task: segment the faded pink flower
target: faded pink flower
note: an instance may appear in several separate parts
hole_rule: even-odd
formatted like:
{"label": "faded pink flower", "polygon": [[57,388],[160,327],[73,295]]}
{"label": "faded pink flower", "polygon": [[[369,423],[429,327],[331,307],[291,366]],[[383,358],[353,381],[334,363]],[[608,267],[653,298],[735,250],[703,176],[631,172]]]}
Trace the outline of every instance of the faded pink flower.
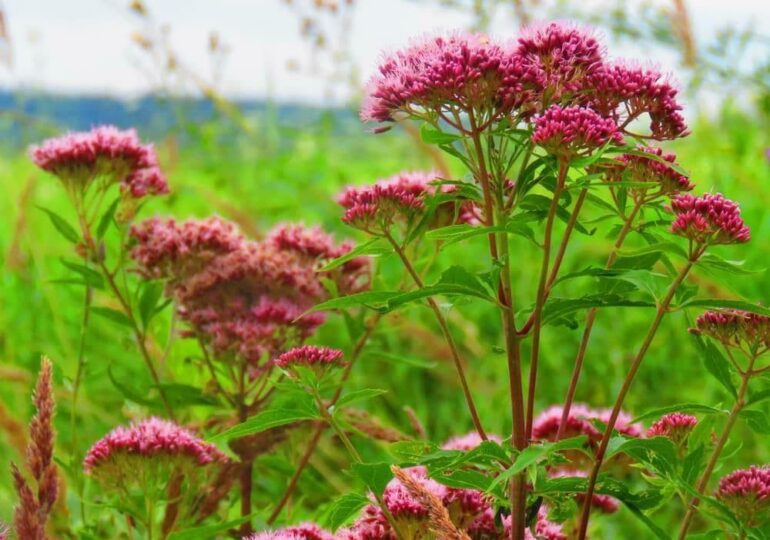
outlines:
{"label": "faded pink flower", "polygon": [[[534,535],[532,530],[525,530],[525,540],[568,540],[567,536],[563,531],[561,525],[552,522],[547,519],[547,511],[545,507],[540,507],[534,527]],[[503,521],[505,538],[510,538],[511,532],[511,515],[504,517]]]}
{"label": "faded pink flower", "polygon": [[748,527],[756,526],[767,520],[770,513],[770,468],[752,466],[747,469],[737,470],[720,479],[716,494],[717,499],[730,508],[743,524]]}
{"label": "faded pink flower", "polygon": [[540,117],[535,120],[535,129],[532,135],[532,141],[541,146],[550,153],[568,159],[587,154],[608,143],[622,144],[623,138],[612,119],[602,117],[591,109],[576,106],[564,107],[554,105],[545,111]]}
{"label": "faded pink flower", "polygon": [[141,145],[135,130],[120,130],[113,126],[99,126],[87,132],[72,133],[43,141],[42,145],[30,147],[30,155],[34,163],[40,168],[57,176],[73,190],[73,194],[82,194],[94,182],[103,181],[103,188],[113,183],[120,183],[122,190],[137,199],[149,194],[163,194],[168,192],[167,182],[157,167],[157,158],[152,145]]}
{"label": "faded pink flower", "polygon": [[171,422],[153,417],[133,424],[128,427],[119,426],[95,443],[88,452],[84,460],[86,474],[98,474],[103,467],[113,465],[122,457],[130,456],[151,459],[159,458],[176,459],[198,466],[205,465],[217,461],[224,462],[228,458],[213,445],[206,443],[191,432]]}
{"label": "faded pink flower", "polygon": [[[610,496],[601,494],[594,494],[592,497],[592,508],[608,514],[617,512],[620,508],[618,500]],[[549,472],[549,477],[554,478],[586,478],[589,474],[584,470],[567,467],[562,467]],[[578,493],[575,497],[579,505],[585,500],[585,494]]]}
{"label": "faded pink flower", "polygon": [[[459,450],[464,452],[468,452],[479,446],[483,441],[476,430],[461,436],[456,436],[449,439],[442,445],[442,448],[446,450]],[[493,434],[488,434],[488,439],[498,443],[502,442],[502,438],[500,436]]]}
{"label": "faded pink flower", "polygon": [[750,231],[742,219],[739,206],[734,202],[725,198],[720,194],[707,194],[698,197],[688,194],[682,194],[672,198],[671,207],[676,216],[670,229],[673,233],[689,239],[701,245],[714,244],[731,244],[748,242],[750,238]]}
{"label": "faded pink flower", "polygon": [[360,117],[367,121],[386,122],[394,120],[394,115],[398,113],[409,115],[432,114],[445,108],[453,108],[465,111],[479,110],[492,111],[492,116],[498,116],[508,111],[520,97],[521,89],[520,81],[523,71],[518,59],[483,35],[463,34],[458,33],[447,36],[431,36],[415,42],[407,48],[385,57],[376,73],[368,82]]}
{"label": "faded pink flower", "polygon": [[265,240],[281,250],[290,251],[295,251],[312,259],[331,259],[338,256],[339,250],[332,238],[319,227],[308,228],[301,224],[281,224],[271,229]]}
{"label": "faded pink flower", "polygon": [[735,347],[747,346],[748,350],[760,351],[764,349],[770,348],[770,317],[741,310],[722,309],[711,311],[706,311],[696,319],[696,327],[690,331],[699,334],[706,335],[722,343],[726,346]]}
{"label": "faded pink flower", "polygon": [[571,24],[553,22],[533,25],[525,29],[519,39],[515,54],[523,69],[523,82],[526,88],[533,89],[538,102],[532,107],[536,110],[545,110],[551,105],[569,100],[584,89],[587,77],[602,65],[604,53],[603,47],[590,31]]}
{"label": "faded pink flower", "polygon": [[[586,405],[576,403],[572,405],[563,437],[568,438],[584,435],[588,436],[589,441],[598,439],[601,435],[591,422],[591,419],[596,417],[595,412]],[[533,438],[540,440],[555,441],[561,422],[563,408],[558,405],[554,405],[543,411],[534,421],[532,432]]]}
{"label": "faded pink flower", "polygon": [[638,147],[636,150],[652,157],[636,154],[623,154],[617,158],[617,163],[605,167],[607,180],[611,182],[630,182],[646,185],[632,186],[627,189],[636,201],[646,201],[666,195],[670,196],[686,191],[690,191],[695,187],[688,177],[678,172],[666,163],[676,164],[676,158],[675,154],[663,152],[662,148],[646,147]]}
{"label": "faded pink flower", "polygon": [[[621,411],[619,414],[615,423],[614,429],[624,436],[631,437],[642,437],[644,434],[644,426],[639,423],[632,423],[631,421],[633,417],[624,411]],[[593,412],[595,418],[604,424],[608,424],[612,411],[611,409],[600,409]]]}
{"label": "faded pink flower", "polygon": [[621,131],[629,135],[642,136],[628,131],[628,126],[635,120],[646,114],[650,121],[650,139],[667,140],[686,136],[688,133],[686,124],[680,112],[682,108],[676,99],[678,91],[672,83],[655,70],[636,67],[622,63],[603,65],[591,73],[585,100],[588,105],[602,115],[614,119]]}
{"label": "faded pink flower", "polygon": [[677,445],[683,444],[697,423],[697,418],[691,415],[678,412],[674,412],[663,416],[650,427],[647,432],[647,437],[653,437],[660,436],[669,438]]}
{"label": "faded pink flower", "polygon": [[282,354],[276,359],[275,364],[282,368],[287,368],[300,365],[315,367],[323,367],[336,366],[340,364],[344,355],[341,350],[318,346],[306,345],[300,347],[296,347]]}
{"label": "faded pink flower", "polygon": [[287,527],[279,530],[260,532],[243,538],[243,540],[334,540],[334,535],[324,530],[314,523],[304,523],[299,525]]}

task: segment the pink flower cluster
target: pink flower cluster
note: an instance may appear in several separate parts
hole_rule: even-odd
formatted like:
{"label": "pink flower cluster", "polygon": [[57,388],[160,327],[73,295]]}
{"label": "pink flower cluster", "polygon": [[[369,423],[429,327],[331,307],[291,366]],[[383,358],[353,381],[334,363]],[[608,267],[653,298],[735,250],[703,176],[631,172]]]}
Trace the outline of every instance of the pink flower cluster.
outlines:
{"label": "pink flower cluster", "polygon": [[770,468],[751,466],[750,468],[737,470],[720,479],[716,494],[717,499],[730,508],[741,521],[745,525],[749,527],[758,525],[766,520],[770,512]]}
{"label": "pink flower cluster", "polygon": [[369,265],[366,259],[355,258],[327,273],[319,273],[320,264],[351,251],[351,244],[336,245],[330,237],[318,228],[309,228],[299,225],[281,225],[269,232],[264,240],[259,242],[246,239],[230,224],[214,218],[199,221],[193,220],[179,224],[173,220],[151,219],[132,227],[131,235],[136,244],[131,254],[141,273],[149,278],[166,280],[168,295],[176,300],[180,317],[192,326],[192,333],[211,346],[216,356],[236,355],[246,360],[254,370],[265,360],[307,339],[324,320],[323,314],[315,313],[299,317],[327,294],[320,278],[333,279],[342,293],[354,292],[368,285]]}
{"label": "pink flower cluster", "polygon": [[[607,409],[593,409],[583,404],[574,404],[571,408],[564,434],[564,438],[568,438],[583,435],[587,436],[589,444],[596,444],[601,438],[601,432],[594,426],[593,421],[607,423],[612,412]],[[563,411],[561,406],[554,405],[541,413],[535,420],[533,424],[533,437],[539,440],[554,441],[559,430]],[[631,416],[626,413],[621,412],[616,423],[615,429],[620,433],[629,437],[640,437],[645,433],[641,424],[631,423]]]}
{"label": "pink flower cluster", "polygon": [[189,431],[171,422],[155,418],[150,418],[127,427],[119,426],[95,443],[87,453],[83,463],[87,474],[95,473],[103,466],[112,462],[121,456],[134,456],[148,458],[172,458],[188,460],[197,465],[206,465],[216,461],[223,462],[227,461],[227,457],[214,446],[203,441]]}
{"label": "pink flower cluster", "polygon": [[105,186],[115,183],[120,183],[122,191],[136,199],[149,195],[160,195],[168,192],[168,186],[165,178],[158,167],[157,159],[153,145],[141,145],[135,130],[120,130],[113,126],[99,126],[87,132],[71,133],[63,136],[46,140],[40,146],[33,146],[30,150],[30,155],[34,163],[40,168],[57,176],[77,193],[82,193],[95,181],[103,179]]}
{"label": "pink flower cluster", "polygon": [[725,198],[720,194],[707,194],[698,197],[688,194],[681,194],[672,198],[671,207],[676,215],[671,227],[673,233],[687,238],[700,245],[746,243],[750,238],[750,231],[742,219],[739,206],[734,202]]}
{"label": "pink flower cluster", "polygon": [[546,110],[544,114],[538,117],[535,122],[535,129],[532,135],[532,141],[546,149],[549,153],[569,159],[589,153],[610,142],[622,144],[623,138],[614,121],[599,115],[591,109],[577,106],[563,107],[556,105]]}
{"label": "pink flower cluster", "polygon": [[334,535],[324,530],[312,523],[304,523],[299,525],[284,528],[279,530],[262,532],[254,534],[244,538],[243,540],[334,540]]}
{"label": "pink flower cluster", "polygon": [[642,146],[635,149],[645,155],[633,154],[624,154],[617,158],[617,163],[607,167],[607,180],[611,182],[630,182],[647,185],[629,187],[628,190],[636,201],[646,201],[663,196],[670,196],[686,191],[690,191],[695,187],[688,177],[678,172],[666,163],[676,164],[675,154],[665,152],[660,148]]}
{"label": "pink flower cluster", "polygon": [[[437,497],[446,508],[454,526],[467,532],[470,537],[475,539],[506,538],[510,536],[509,523],[507,531],[498,531],[495,522],[494,511],[487,497],[481,492],[475,490],[451,488],[440,484],[429,478],[425,467],[413,467],[405,471],[425,489]],[[414,538],[430,538],[428,518],[429,510],[419,501],[414,498],[400,480],[394,478],[388,484],[383,494],[384,503],[400,529],[410,531]],[[373,504],[365,508],[360,518],[348,529],[343,530],[338,533],[339,540],[395,540],[396,536],[381,509]],[[538,538],[553,540],[567,540],[559,525],[549,522],[544,512],[540,512],[535,527]],[[529,531],[527,538],[536,538]]]}
{"label": "pink flower cluster", "polygon": [[728,346],[735,347],[747,346],[748,350],[757,351],[770,348],[770,317],[742,310],[723,309],[705,312],[696,319],[696,326],[692,331],[696,333],[706,335]]}
{"label": "pink flower cluster", "polygon": [[380,122],[392,121],[398,113],[410,116],[451,118],[458,113],[470,113],[487,121],[513,118],[513,124],[555,106],[586,106],[617,126],[622,133],[633,122],[646,114],[650,121],[650,137],[659,140],[682,137],[688,132],[678,104],[676,87],[655,71],[607,61],[601,43],[588,32],[570,24],[551,23],[526,29],[515,44],[501,46],[486,36],[459,34],[426,38],[385,58],[369,82],[361,114],[362,119]]}
{"label": "pink flower cluster", "polygon": [[[446,450],[457,450],[467,452],[477,448],[483,441],[476,430],[461,436],[456,436],[449,439],[442,445],[442,448]],[[502,438],[495,434],[488,434],[488,440],[498,443],[502,443]]]}
{"label": "pink flower cluster", "polygon": [[697,418],[691,415],[678,412],[674,412],[663,416],[650,427],[647,432],[647,437],[666,437],[672,440],[675,444],[680,445],[684,443],[694,428],[697,424]]}
{"label": "pink flower cluster", "polygon": [[286,368],[299,365],[324,367],[338,365],[342,360],[343,354],[341,350],[318,346],[305,345],[293,348],[282,354],[276,359],[275,364],[282,368]]}

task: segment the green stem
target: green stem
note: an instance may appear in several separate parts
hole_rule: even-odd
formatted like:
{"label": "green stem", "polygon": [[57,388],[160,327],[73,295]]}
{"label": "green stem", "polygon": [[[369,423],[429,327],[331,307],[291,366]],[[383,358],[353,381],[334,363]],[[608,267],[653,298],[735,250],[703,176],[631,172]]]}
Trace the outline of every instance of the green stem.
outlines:
{"label": "green stem", "polygon": [[[569,386],[562,411],[562,416],[557,434],[557,440],[560,440],[564,435],[567,425],[570,413],[583,365],[588,344],[597,314],[599,308],[592,308],[587,312],[584,330],[575,360]],[[605,268],[607,270],[611,269],[616,262],[619,251],[632,229],[634,220],[642,205],[642,201],[636,203],[631,212],[625,220],[621,230],[606,261]]]}
{"label": "green stem", "polygon": [[569,163],[565,160],[560,160],[558,174],[552,200],[546,220],[543,248],[543,259],[541,265],[535,308],[533,314],[533,332],[531,348],[528,393],[527,397],[526,434],[527,439],[531,437],[534,412],[534,404],[535,398],[542,326],[542,313],[545,301],[550,262],[553,231],[553,227],[559,205],[559,200],[564,187],[566,176],[569,169]]}
{"label": "green stem", "polygon": [[[463,365],[458,349],[450,331],[446,320],[434,298],[428,296],[427,301],[435,316],[444,337],[449,347],[455,367],[459,377],[463,393],[476,430],[483,440],[487,440],[487,436],[483,428],[468,384]],[[389,232],[384,232],[386,238],[392,246],[404,266],[415,283],[420,288],[424,288],[424,283],[402,248]]]}
{"label": "green stem", "polygon": [[700,249],[692,254],[688,261],[669,288],[666,295],[657,308],[655,317],[648,331],[638,352],[634,358],[617,397],[601,441],[589,479],[586,494],[583,504],[578,539],[585,540],[590,514],[593,495],[600,470],[622,406],[634,379],[663,319],[678,288],[685,279],[704,250]]}
{"label": "green stem", "polygon": [[[80,457],[76,425],[78,396],[85,366],[85,348],[87,329],[90,317],[90,311],[92,296],[92,289],[88,284],[85,288],[84,299],[83,314],[80,331],[76,372],[73,384],[71,412],[70,419],[70,426],[72,441],[71,455],[74,459],[75,456]],[[80,515],[84,525],[86,520],[85,516],[84,483],[82,477],[78,471],[77,485],[79,500]]]}
{"label": "green stem", "polygon": [[[704,471],[696,487],[698,495],[703,494],[709,482],[721,454],[726,444],[740,413],[745,406],[745,399],[748,388],[749,381],[752,376],[752,371],[757,355],[751,355],[749,362],[748,369],[742,373],[741,384],[737,394],[736,400],[730,412],[723,431],[718,441],[711,454]],[[690,502],[684,519],[681,526],[678,538],[682,540],[686,538],[687,532],[695,516],[696,511],[700,501],[699,496],[694,496]]]}

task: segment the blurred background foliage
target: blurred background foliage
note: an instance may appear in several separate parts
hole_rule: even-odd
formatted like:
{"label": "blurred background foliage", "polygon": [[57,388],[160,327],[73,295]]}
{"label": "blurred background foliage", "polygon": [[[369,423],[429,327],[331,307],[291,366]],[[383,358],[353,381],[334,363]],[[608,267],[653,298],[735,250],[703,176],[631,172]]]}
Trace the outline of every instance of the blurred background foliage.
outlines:
{"label": "blurred background foliage", "polygon": [[[66,274],[61,259],[74,258],[70,245],[55,233],[40,206],[72,218],[58,182],[34,169],[23,150],[30,143],[61,131],[103,123],[137,127],[143,137],[155,140],[174,193],[145,207],[141,215],[205,216],[215,213],[233,221],[254,238],[279,221],[320,224],[340,237],[356,236],[342,225],[334,196],[347,184],[367,183],[402,169],[437,168],[459,173],[459,166],[434,154],[407,125],[377,137],[357,121],[355,99],[346,107],[307,106],[265,101],[230,101],[218,91],[216,69],[206,77],[187,68],[185,59],[164,37],[168,30],[152,18],[152,4],[135,1],[126,8],[137,24],[132,40],[143,61],[141,71],[156,82],[157,93],[129,104],[108,98],[65,97],[29,91],[4,91],[0,96],[0,180],[2,184],[0,246],[2,261],[0,309],[0,521],[9,521],[14,502],[8,470],[10,460],[18,460],[31,407],[29,398],[41,353],[51,356],[55,366],[60,444],[66,449],[70,434],[68,405],[82,322],[82,290],[52,282]],[[649,2],[538,0],[421,0],[441,9],[470,11],[473,29],[484,31],[493,19],[507,18],[511,36],[521,24],[556,16],[594,24],[609,36],[653,46],[677,56],[690,103],[710,92],[709,107],[688,109],[692,135],[669,146],[697,184],[696,191],[719,191],[741,203],[753,242],[719,254],[744,262],[745,274],[729,277],[699,272],[694,282],[711,297],[742,298],[769,304],[770,200],[770,52],[766,37],[751,28],[726,28],[708,42],[696,43],[688,12],[698,1]],[[413,307],[388,316],[380,325],[364,357],[353,372],[352,387],[383,387],[389,392],[367,406],[381,423],[413,436],[416,428],[404,408],[409,406],[434,441],[472,428],[448,355],[427,309]],[[143,412],[131,396],[145,394],[151,383],[125,329],[98,318],[90,323],[86,339],[87,375],[76,426],[81,441],[95,441],[111,427]],[[694,402],[715,405],[729,401],[722,387],[707,374],[687,329],[690,322],[678,312],[666,319],[626,405],[634,413],[675,403]],[[332,96],[344,85],[357,96],[361,77],[349,51],[349,34],[357,1],[286,1],[308,54],[286,68],[310,71]],[[469,365],[468,371],[482,418],[490,431],[509,432],[504,360],[496,351],[501,341],[497,321],[479,304],[446,306]],[[596,406],[609,406],[625,371],[632,347],[651,315],[645,310],[624,310],[621,325],[610,310],[600,313],[577,398]],[[314,457],[286,517],[291,521],[313,516],[311,510],[350,488],[351,480],[343,471],[346,457],[326,441]],[[541,366],[541,409],[562,399],[580,333],[566,326],[547,327]],[[257,463],[257,508],[268,508],[280,495],[302,449],[306,429],[293,430],[288,442]],[[585,223],[591,234],[576,237],[563,271],[568,272],[602,262],[608,246],[606,225],[589,217]],[[769,433],[752,434],[740,424],[734,463],[764,463],[770,460]],[[202,379],[188,358],[195,348],[181,340],[172,346],[162,371],[192,385]],[[534,282],[535,252],[516,239],[514,246],[517,288],[526,294]],[[633,517],[624,512],[602,521],[600,538],[645,537]],[[483,259],[483,240],[444,249],[436,268]],[[327,345],[350,346],[343,319],[333,315],[316,340]],[[171,328],[168,309],[153,326],[153,347],[164,348]],[[226,36],[208,36],[212,63],[222,66],[227,55]],[[386,258],[377,261],[384,280],[399,280],[398,262]],[[1,19],[3,50],[9,49],[13,20]],[[386,446],[360,440],[369,456],[385,455]],[[576,296],[591,283],[568,281],[564,295]],[[188,403],[191,417],[202,423],[208,407]]]}

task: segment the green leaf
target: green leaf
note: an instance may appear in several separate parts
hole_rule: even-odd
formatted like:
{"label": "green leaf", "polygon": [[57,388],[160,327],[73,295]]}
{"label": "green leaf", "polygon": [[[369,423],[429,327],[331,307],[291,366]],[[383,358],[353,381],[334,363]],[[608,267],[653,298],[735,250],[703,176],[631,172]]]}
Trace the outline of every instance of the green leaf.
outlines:
{"label": "green leaf", "polygon": [[442,248],[467,239],[496,232],[503,232],[505,228],[497,226],[493,227],[477,226],[466,224],[452,225],[428,231],[424,236],[428,239],[442,241]]}
{"label": "green leaf", "polygon": [[244,422],[240,423],[221,433],[213,436],[209,438],[210,441],[227,440],[257,433],[273,428],[301,421],[319,419],[320,415],[315,407],[312,408],[305,406],[298,408],[285,408],[278,405],[275,408],[266,410],[250,418]]}
{"label": "green leaf", "polygon": [[72,226],[68,224],[66,220],[52,211],[42,207],[37,207],[46,213],[55,228],[64,238],[73,243],[77,243],[80,241],[80,237],[77,231]]}
{"label": "green leaf", "polygon": [[347,405],[358,402],[368,400],[387,393],[387,390],[377,389],[363,389],[344,394],[335,404],[335,408],[339,409]]}
{"label": "green leaf", "polygon": [[689,300],[677,307],[682,308],[688,308],[697,307],[709,309],[715,309],[724,308],[741,310],[766,316],[770,316],[770,308],[765,307],[754,303],[738,300],[710,299],[696,299]]}
{"label": "green leaf", "polygon": [[246,516],[224,522],[186,529],[172,533],[168,536],[168,540],[209,540],[212,538],[218,537],[217,533],[232,529],[245,522],[253,518],[254,514]]}
{"label": "green leaf", "polygon": [[104,281],[102,275],[97,271],[85,265],[68,261],[65,259],[61,259],[61,261],[64,266],[80,275],[85,283],[90,286],[97,289],[104,289]]}
{"label": "green leaf", "polygon": [[96,235],[98,239],[102,239],[104,236],[109,226],[112,221],[121,198],[117,197],[113,202],[107,210],[101,217],[97,228]]}
{"label": "green leaf", "polygon": [[189,385],[175,383],[156,385],[162,391],[173,407],[182,407],[195,405],[206,406],[216,406],[221,404],[215,397],[205,394],[202,389]]}
{"label": "green leaf", "polygon": [[91,312],[102,317],[122,326],[133,329],[134,327],[132,320],[122,312],[108,307],[98,306],[90,307]]}
{"label": "green leaf", "polygon": [[707,341],[699,336],[694,335],[697,347],[700,350],[706,370],[735,398],[737,398],[737,390],[732,379],[734,368],[715,345],[711,341]]}
{"label": "green leaf", "polygon": [[420,299],[441,294],[450,295],[470,296],[496,303],[480,277],[459,266],[453,266],[445,270],[437,283],[417,290],[399,294],[388,301],[388,309],[392,310],[404,304]]}
{"label": "green leaf", "polygon": [[606,457],[619,453],[623,453],[633,458],[637,461],[648,465],[655,471],[663,475],[671,475],[675,472],[678,460],[676,447],[670,439],[665,437],[654,437],[646,439],[634,438],[627,439],[615,448],[613,452],[608,452]]}
{"label": "green leaf", "polygon": [[732,261],[724,259],[715,254],[707,252],[698,259],[698,265],[699,265],[708,269],[715,270],[731,274],[750,275],[764,272],[766,269],[753,270],[744,268],[745,261]]}
{"label": "green leaf", "polygon": [[360,293],[332,299],[318,304],[311,308],[308,312],[338,309],[363,306],[383,312],[388,310],[382,306],[387,305],[388,301],[403,294],[402,292],[376,291],[368,291]]}
{"label": "green leaf", "polygon": [[767,414],[761,411],[750,409],[744,409],[738,414],[743,418],[744,418],[751,429],[755,432],[762,435],[766,435],[770,434],[770,420],[767,415]]}
{"label": "green leaf", "polygon": [[552,443],[538,444],[531,445],[521,451],[515,459],[513,465],[498,475],[490,485],[488,489],[490,491],[508,479],[522,472],[529,467],[557,452],[570,449],[582,449],[586,440],[586,436],[580,436]]}
{"label": "green leaf", "polygon": [[665,253],[672,254],[684,259],[688,257],[687,252],[675,242],[658,242],[639,249],[633,250],[621,250],[620,254],[625,257],[632,257],[654,253],[662,254]]}
{"label": "green leaf", "polygon": [[390,464],[382,462],[376,463],[354,463],[352,466],[352,471],[373,493],[378,494],[383,493],[389,481],[393,478],[393,474],[390,468]]}
{"label": "green leaf", "polygon": [[461,489],[473,489],[485,492],[491,489],[492,478],[482,472],[473,470],[456,470],[447,475],[441,474],[430,474],[433,480],[449,487]]}
{"label": "green leaf", "polygon": [[633,419],[630,423],[637,423],[652,418],[657,418],[664,415],[675,412],[705,414],[721,414],[725,411],[716,408],[704,405],[691,403],[685,403],[653,409]]}
{"label": "green leaf", "polygon": [[111,364],[107,370],[108,376],[114,387],[123,395],[123,397],[138,404],[146,406],[153,406],[157,404],[156,400],[147,399],[147,392],[139,389],[134,389],[120,381],[122,381],[126,377],[115,377]]}
{"label": "green leaf", "polygon": [[343,255],[328,262],[318,270],[321,272],[326,272],[341,266],[352,259],[362,256],[379,256],[389,254],[393,252],[393,248],[381,238],[376,238],[359,245]]}
{"label": "green leaf", "polygon": [[656,524],[634,504],[624,501],[624,504],[632,513],[638,519],[660,540],[670,540],[670,535]]}
{"label": "green leaf", "polygon": [[432,127],[429,124],[425,123],[421,125],[420,133],[422,141],[428,144],[450,144],[462,138],[461,136],[454,134],[442,132]]}
{"label": "green leaf", "polygon": [[138,306],[139,312],[143,327],[146,329],[151,319],[158,311],[156,308],[164,290],[164,283],[157,281],[150,281],[143,284]]}
{"label": "green leaf", "polygon": [[630,300],[621,296],[609,294],[599,294],[597,295],[591,295],[576,299],[554,298],[549,299],[544,306],[543,315],[543,322],[547,324],[562,319],[568,315],[583,310],[593,308],[616,307],[644,307],[646,308],[655,307],[654,302]]}
{"label": "green leaf", "polygon": [[326,509],[322,522],[327,527],[333,531],[344,525],[354,516],[359,512],[359,510],[371,502],[367,497],[353,493],[348,493],[334,500]]}

